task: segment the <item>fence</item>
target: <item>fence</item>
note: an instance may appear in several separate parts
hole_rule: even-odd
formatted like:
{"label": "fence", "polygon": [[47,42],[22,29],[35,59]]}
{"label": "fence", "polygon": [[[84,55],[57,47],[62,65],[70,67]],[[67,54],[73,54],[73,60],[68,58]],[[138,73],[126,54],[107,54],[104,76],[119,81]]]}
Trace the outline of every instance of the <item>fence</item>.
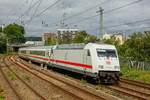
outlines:
{"label": "fence", "polygon": [[143,70],[150,71],[150,61],[135,61],[130,59],[124,58],[120,58],[120,65],[122,66],[126,66],[130,68],[135,68],[136,69]]}

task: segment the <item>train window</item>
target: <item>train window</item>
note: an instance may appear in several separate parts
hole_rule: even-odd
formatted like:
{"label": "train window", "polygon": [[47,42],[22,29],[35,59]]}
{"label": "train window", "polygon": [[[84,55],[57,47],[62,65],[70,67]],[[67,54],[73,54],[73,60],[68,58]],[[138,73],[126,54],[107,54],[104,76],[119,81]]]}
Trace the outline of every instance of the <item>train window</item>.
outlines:
{"label": "train window", "polygon": [[87,56],[91,56],[90,51],[91,50],[87,50]]}
{"label": "train window", "polygon": [[30,51],[30,54],[38,55],[45,56],[45,51]]}
{"label": "train window", "polygon": [[117,57],[116,52],[115,50],[109,49],[97,49],[97,53],[98,57],[115,57],[116,58]]}
{"label": "train window", "polygon": [[26,54],[26,51],[24,50],[19,51],[24,54]]}

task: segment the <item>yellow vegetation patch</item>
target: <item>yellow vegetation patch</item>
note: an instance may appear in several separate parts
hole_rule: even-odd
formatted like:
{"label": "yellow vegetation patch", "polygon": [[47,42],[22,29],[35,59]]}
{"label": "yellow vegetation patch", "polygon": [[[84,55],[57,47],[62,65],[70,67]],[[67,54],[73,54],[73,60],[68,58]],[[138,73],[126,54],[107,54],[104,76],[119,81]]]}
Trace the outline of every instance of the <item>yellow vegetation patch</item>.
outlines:
{"label": "yellow vegetation patch", "polygon": [[126,67],[122,67],[121,69],[122,77],[124,78],[128,78],[129,79],[142,81],[146,83],[150,83],[150,71],[146,71],[140,70],[135,69]]}
{"label": "yellow vegetation patch", "polygon": [[1,87],[0,85],[0,100],[4,100],[4,95],[3,97],[4,93],[4,92],[2,88]]}

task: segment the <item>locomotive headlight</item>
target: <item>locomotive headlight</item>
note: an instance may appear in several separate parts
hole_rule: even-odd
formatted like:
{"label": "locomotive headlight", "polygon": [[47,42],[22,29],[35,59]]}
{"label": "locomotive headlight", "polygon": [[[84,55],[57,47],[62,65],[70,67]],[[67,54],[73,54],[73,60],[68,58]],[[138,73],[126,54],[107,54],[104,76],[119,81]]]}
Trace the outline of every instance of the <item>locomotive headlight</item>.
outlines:
{"label": "locomotive headlight", "polygon": [[119,66],[114,66],[114,69],[119,69]]}
{"label": "locomotive headlight", "polygon": [[99,65],[98,68],[103,69],[104,68],[103,65]]}

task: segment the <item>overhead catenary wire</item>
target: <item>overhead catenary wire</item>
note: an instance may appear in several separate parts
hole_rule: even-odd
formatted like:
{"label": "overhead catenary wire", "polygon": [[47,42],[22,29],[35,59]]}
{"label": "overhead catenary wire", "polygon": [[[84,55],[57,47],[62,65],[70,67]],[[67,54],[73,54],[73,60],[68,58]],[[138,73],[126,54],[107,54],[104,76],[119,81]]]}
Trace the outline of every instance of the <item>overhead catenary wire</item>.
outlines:
{"label": "overhead catenary wire", "polygon": [[143,29],[150,28],[150,26],[147,26],[143,27],[134,27],[126,29],[120,30],[110,30],[110,32],[121,32],[130,31],[134,30],[135,32],[135,29]]}
{"label": "overhead catenary wire", "polygon": [[[16,6],[12,8],[10,12],[11,12],[14,17],[17,13],[16,10],[16,8],[18,8],[17,6]],[[20,11],[20,6],[22,7],[27,1],[22,1],[24,2],[18,2],[20,5],[19,5],[19,9]],[[7,16],[7,19],[11,19],[9,17],[11,16]],[[15,22],[15,19],[14,20]],[[5,24],[6,24],[6,23],[5,22]]]}
{"label": "overhead catenary wire", "polygon": [[[131,2],[118,7],[114,8],[110,10],[102,12],[105,14],[110,13],[117,10],[127,7],[132,5],[143,1],[144,0],[138,0]],[[81,19],[70,23],[67,23],[70,25],[83,22],[89,19],[93,18],[97,16],[99,16],[99,14],[97,14],[84,18]],[[82,11],[76,14],[74,17],[78,16],[78,14],[79,16],[81,12],[84,13],[85,13],[87,9],[86,8],[85,12]],[[53,23],[51,24],[55,25],[58,23]],[[67,18],[64,19],[67,20]],[[93,8],[88,8],[91,9]],[[104,2],[103,1],[103,3],[104,3]],[[70,15],[70,17],[71,17],[71,16]],[[69,20],[69,17],[68,18]],[[55,26],[54,25],[54,27],[55,27]]]}
{"label": "overhead catenary wire", "polygon": [[32,20],[32,19],[36,14],[40,5],[41,5],[42,1],[43,0],[40,0],[38,5],[36,7],[34,12],[29,21]]}
{"label": "overhead catenary wire", "polygon": [[83,14],[86,13],[91,10],[95,9],[95,8],[100,6],[100,5],[104,4],[109,1],[110,2],[112,0],[105,0],[105,1],[101,3],[96,5],[97,6],[93,6],[82,11],[74,14],[65,18],[64,20],[68,20],[69,19]]}
{"label": "overhead catenary wire", "polygon": [[[138,23],[145,22],[149,22],[150,20],[150,18],[145,19],[139,20],[138,20],[130,22],[123,23],[115,25],[107,26],[103,28],[105,29],[114,28],[115,27],[119,27],[124,25],[128,25]],[[98,30],[100,28],[98,27],[93,29],[91,30]]]}
{"label": "overhead catenary wire", "polygon": [[[136,4],[143,1],[144,0],[137,0],[129,3],[115,8],[107,11],[104,11],[104,14],[110,13],[123,8]],[[80,19],[80,20],[69,23],[71,26],[71,24],[80,23],[89,19],[93,18],[97,16],[99,16],[99,14],[96,14],[82,19]]]}
{"label": "overhead catenary wire", "polygon": [[35,18],[39,17],[40,16],[48,10],[54,6],[62,0],[56,0],[55,2],[46,8],[41,11],[41,12],[37,14],[24,24],[27,24],[33,20]]}
{"label": "overhead catenary wire", "polygon": [[[105,14],[110,13],[123,8],[127,7],[140,2],[144,0],[137,0],[132,2],[131,2],[118,7],[114,8],[110,10],[102,12]],[[97,16],[99,16],[99,14],[97,14],[84,18],[81,19],[67,24],[70,24],[68,25],[76,24],[77,22],[77,24],[85,21],[89,19],[93,18]],[[51,24],[56,25],[58,23],[53,23]],[[56,27],[58,26],[54,26],[52,27]],[[67,18],[64,19],[67,20]],[[74,17],[76,17],[75,15]],[[68,18],[70,18],[69,16]],[[82,13],[83,13],[83,12],[82,11]],[[78,14],[77,15],[78,17]]]}
{"label": "overhead catenary wire", "polygon": [[40,0],[36,1],[35,3],[31,4],[33,2],[31,2],[29,7],[25,12],[20,15],[22,16],[19,16],[16,20],[16,22],[20,20],[20,18],[21,18],[30,12],[40,1]]}
{"label": "overhead catenary wire", "polygon": [[[81,15],[90,11],[96,8],[97,7],[98,7],[103,4],[104,4],[108,1],[110,2],[111,0],[105,0],[105,1],[101,3],[86,9],[80,12],[74,14],[65,18],[64,19],[64,20],[68,20],[74,17]],[[58,21],[51,24],[55,25],[59,22],[61,21]]]}
{"label": "overhead catenary wire", "polygon": [[[149,22],[150,20],[150,18],[145,19],[139,20],[138,20],[130,22],[123,23],[115,25],[108,26],[104,27],[105,30],[113,27],[119,27],[125,25],[129,25],[143,22]],[[94,31],[99,29],[99,27],[96,28],[88,30],[87,28],[88,31]]]}
{"label": "overhead catenary wire", "polygon": [[[117,7],[115,8],[104,12],[104,14],[110,13],[123,8],[127,7],[140,2],[144,0],[137,0],[135,1],[127,4],[121,5],[123,6]],[[84,18],[78,21],[75,22],[78,23],[76,22],[80,23],[91,18],[98,16],[100,14],[95,14],[95,15]],[[109,28],[113,27],[117,27],[123,24],[127,25],[128,24],[133,24],[131,22],[125,23],[124,23],[116,25],[108,26],[104,28],[108,28],[109,26]],[[67,17],[65,19],[67,20],[74,17],[77,17],[75,16],[70,17],[72,16]],[[41,15],[37,14],[35,17],[33,17],[31,21],[35,18],[36,18],[36,16],[38,17],[42,15],[41,13]],[[72,23],[68,23],[70,24],[74,24],[74,22]],[[84,13],[84,12],[83,11],[83,13]],[[69,19],[67,19],[67,18],[68,18]]]}

